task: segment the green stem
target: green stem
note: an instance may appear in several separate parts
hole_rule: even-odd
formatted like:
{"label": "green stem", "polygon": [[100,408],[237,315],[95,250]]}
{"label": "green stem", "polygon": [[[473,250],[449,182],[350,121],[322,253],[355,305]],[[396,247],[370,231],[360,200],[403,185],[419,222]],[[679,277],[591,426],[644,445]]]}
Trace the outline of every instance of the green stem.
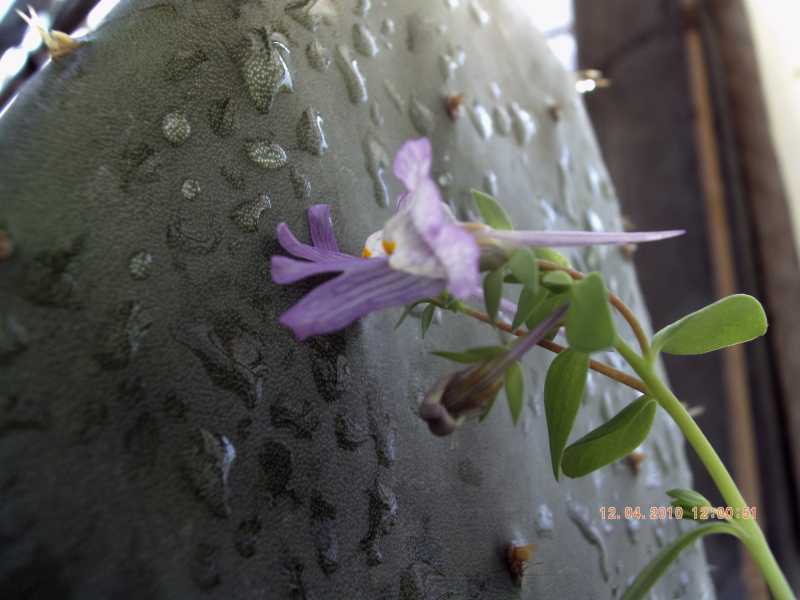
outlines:
{"label": "green stem", "polygon": [[[656,373],[653,360],[645,360],[626,344],[622,339],[618,338],[614,346],[639,376],[648,388],[650,396],[657,400],[676,423],[708,471],[728,506],[734,509],[742,509],[748,506],[737,486],[721,459],[697,424],[683,405]],[[772,553],[764,535],[755,519],[734,518],[730,521],[742,531],[741,539],[761,571],[772,593],[777,600],[795,600],[795,596]]]}

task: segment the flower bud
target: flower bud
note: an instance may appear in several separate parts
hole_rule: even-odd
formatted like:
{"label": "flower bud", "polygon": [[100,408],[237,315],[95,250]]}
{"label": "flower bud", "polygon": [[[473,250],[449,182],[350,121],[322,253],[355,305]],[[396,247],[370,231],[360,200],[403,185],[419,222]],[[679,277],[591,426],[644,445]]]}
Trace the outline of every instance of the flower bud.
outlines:
{"label": "flower bud", "polygon": [[428,423],[429,428],[434,435],[441,436],[449,435],[469,417],[478,415],[492,402],[503,385],[503,371],[496,368],[500,358],[488,361],[441,378],[427,394],[420,407],[420,417]]}

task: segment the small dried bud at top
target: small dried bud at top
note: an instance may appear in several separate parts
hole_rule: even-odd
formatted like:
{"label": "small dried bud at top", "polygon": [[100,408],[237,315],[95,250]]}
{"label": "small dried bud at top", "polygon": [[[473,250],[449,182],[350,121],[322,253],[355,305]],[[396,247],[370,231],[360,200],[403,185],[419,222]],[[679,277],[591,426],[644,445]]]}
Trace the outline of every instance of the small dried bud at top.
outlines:
{"label": "small dried bud at top", "polygon": [[533,555],[534,549],[534,544],[524,544],[510,543],[507,548],[506,555],[507,565],[515,585],[520,588],[523,582],[526,568]]}
{"label": "small dried bud at top", "polygon": [[463,94],[453,94],[447,96],[445,99],[445,107],[448,114],[453,121],[457,120],[461,115],[464,98]]}
{"label": "small dried bud at top", "polygon": [[642,462],[646,459],[646,454],[641,451],[634,451],[625,458],[626,462],[629,467],[631,471],[634,475],[638,475],[640,472]]}
{"label": "small dried bud at top", "polygon": [[0,261],[4,261],[9,259],[12,255],[14,250],[14,245],[12,240],[8,232],[4,230],[0,230]]}

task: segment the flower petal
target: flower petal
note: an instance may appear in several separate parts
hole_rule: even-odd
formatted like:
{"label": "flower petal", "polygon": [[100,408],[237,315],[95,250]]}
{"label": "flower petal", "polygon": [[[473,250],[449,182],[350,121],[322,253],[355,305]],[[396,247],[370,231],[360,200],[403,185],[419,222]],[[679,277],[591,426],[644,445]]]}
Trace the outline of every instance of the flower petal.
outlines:
{"label": "flower petal", "polygon": [[442,279],[447,277],[446,271],[427,240],[420,233],[414,223],[410,210],[404,210],[393,217],[388,221],[383,231],[383,238],[395,244],[395,250],[389,258],[389,263],[394,269],[421,276]]}
{"label": "flower petal", "polygon": [[271,274],[273,282],[279,284],[290,284],[313,276],[327,273],[342,272],[367,259],[363,259],[354,257],[336,258],[321,261],[311,262],[298,260],[283,256],[271,256]]}
{"label": "flower petal", "polygon": [[445,281],[416,276],[392,269],[384,258],[367,261],[350,269],[341,275],[317,287],[304,297],[279,318],[282,324],[292,329],[299,340],[315,335],[329,333],[343,328],[369,313],[389,307],[398,306],[417,300],[438,295],[445,287]]}
{"label": "flower petal", "polygon": [[315,262],[327,260],[334,258],[344,258],[350,256],[343,253],[319,248],[300,242],[293,234],[286,223],[280,223],[277,228],[277,237],[280,244],[285,250],[294,256]]}
{"label": "flower petal", "polygon": [[480,278],[479,267],[480,249],[473,235],[457,225],[448,225],[441,229],[433,244],[434,252],[446,270],[448,282],[447,286],[449,291],[456,297],[463,298],[470,296],[472,292],[479,284]]}
{"label": "flower petal", "polygon": [[649,232],[598,232],[576,231],[543,231],[491,230],[487,232],[481,231],[480,235],[516,246],[551,247],[566,247],[609,244],[641,243],[661,240],[683,235],[684,230],[673,230]]}
{"label": "flower petal", "polygon": [[426,178],[419,181],[416,189],[409,196],[407,203],[415,227],[425,240],[430,244],[445,224],[456,222],[449,209],[443,202],[439,188],[433,180]]}
{"label": "flower petal", "polygon": [[311,238],[314,246],[318,248],[335,252],[340,252],[333,229],[330,207],[328,204],[315,204],[308,209],[307,213]]}
{"label": "flower petal", "polygon": [[427,138],[421,138],[414,140],[408,140],[402,145],[395,158],[393,165],[394,175],[403,182],[408,191],[412,191],[416,189],[420,181],[428,177],[430,172],[432,152],[431,143]]}

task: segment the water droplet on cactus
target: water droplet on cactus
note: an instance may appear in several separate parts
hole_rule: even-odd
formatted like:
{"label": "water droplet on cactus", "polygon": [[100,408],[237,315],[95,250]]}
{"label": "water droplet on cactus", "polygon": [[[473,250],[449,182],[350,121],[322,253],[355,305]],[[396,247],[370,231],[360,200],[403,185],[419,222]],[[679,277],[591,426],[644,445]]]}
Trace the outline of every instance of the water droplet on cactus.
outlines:
{"label": "water droplet on cactus", "polygon": [[360,23],[355,23],[352,31],[353,39],[353,45],[357,52],[366,57],[373,57],[378,53],[379,49],[374,36],[370,30],[364,25]]}
{"label": "water droplet on cactus", "polygon": [[190,572],[192,580],[198,587],[205,590],[210,589],[219,584],[221,580],[218,563],[219,548],[206,544],[199,544],[195,549],[192,555],[190,567]]}
{"label": "water droplet on cactus", "polygon": [[446,80],[451,79],[457,70],[464,65],[466,55],[463,47],[450,45],[445,53],[440,54],[438,61],[439,68],[442,75]]}
{"label": "water droplet on cactus", "polygon": [[485,107],[475,100],[469,112],[472,122],[479,134],[484,140],[488,140],[493,135],[493,125],[491,117]]}
{"label": "water droplet on cactus", "polygon": [[379,546],[380,540],[391,531],[397,519],[398,503],[395,493],[386,485],[376,480],[373,488],[369,492],[368,529],[367,533],[360,543],[361,549],[367,553],[367,565],[375,566],[383,562],[383,556]]}
{"label": "water droplet on cactus", "polygon": [[323,119],[319,113],[312,107],[308,107],[301,116],[296,127],[296,133],[301,147],[308,152],[317,156],[321,156],[326,151],[328,147],[323,129]]}
{"label": "water droplet on cactus", "polygon": [[434,127],[434,117],[432,111],[419,100],[416,96],[412,95],[409,108],[409,114],[412,124],[419,133],[427,136],[432,134]]}
{"label": "water droplet on cactus", "polygon": [[536,530],[538,536],[548,538],[552,537],[554,529],[554,521],[553,512],[547,504],[540,504],[536,510],[535,524]]}
{"label": "water droplet on cactus", "polygon": [[243,558],[249,558],[255,555],[257,549],[256,545],[258,540],[258,537],[262,529],[262,524],[261,517],[257,515],[252,518],[242,521],[234,534],[234,544],[237,551]]}
{"label": "water droplet on cactus", "polygon": [[258,196],[255,200],[242,204],[233,210],[230,217],[237,226],[244,232],[252,233],[257,231],[259,221],[264,211],[271,207],[271,200],[268,194],[264,193]]}
{"label": "water droplet on cactus", "polygon": [[370,117],[372,122],[377,128],[381,128],[384,123],[384,119],[380,107],[379,103],[376,101],[372,101],[370,108]]}
{"label": "water droplet on cactus", "polygon": [[512,102],[510,105],[511,117],[515,138],[518,144],[522,145],[526,145],[536,132],[536,124],[531,114],[520,107],[518,103]]}
{"label": "water droplet on cactus", "polygon": [[484,191],[490,195],[496,197],[498,192],[498,181],[497,176],[492,170],[485,172],[483,180],[483,185]]}
{"label": "water droplet on cactus", "polygon": [[394,105],[400,113],[405,113],[405,103],[402,97],[392,82],[388,80],[384,80],[384,89],[386,90],[387,94]]}
{"label": "water droplet on cactus", "polygon": [[376,203],[383,208],[389,206],[389,195],[387,186],[384,180],[384,173],[390,163],[389,156],[381,142],[374,133],[370,132],[365,138],[362,145],[365,156],[367,171],[373,183],[373,193]]}
{"label": "water droplet on cactus", "polygon": [[484,476],[479,466],[475,464],[470,458],[465,458],[458,462],[457,471],[458,478],[464,483],[475,488],[479,488],[483,483]]}
{"label": "water droplet on cactus", "polygon": [[332,0],[298,0],[287,5],[285,11],[288,15],[308,30],[314,32],[319,28],[320,23],[327,19],[331,19],[337,16],[338,12],[334,3]]}
{"label": "water droplet on cactus", "polygon": [[293,84],[291,73],[282,53],[278,50],[284,47],[271,40],[265,40],[253,37],[250,41],[251,45],[249,53],[242,63],[241,71],[248,94],[259,112],[268,113],[276,96],[280,93],[293,93]]}
{"label": "water droplet on cactus", "polygon": [[291,452],[284,444],[274,441],[267,441],[259,454],[258,459],[263,472],[265,489],[271,495],[273,499],[285,492],[291,479],[293,469],[292,464],[292,456]]}
{"label": "water droplet on cactus", "polygon": [[182,112],[177,111],[169,113],[163,117],[161,125],[163,135],[170,143],[177,146],[183,144],[191,135],[192,129],[187,116]]}
{"label": "water droplet on cactus", "polygon": [[605,541],[600,531],[591,521],[588,508],[571,500],[567,504],[567,510],[569,518],[578,528],[580,532],[589,544],[593,545],[598,550],[600,571],[602,576],[605,581],[609,580],[610,576],[608,560],[608,553]]}
{"label": "water droplet on cactus", "polygon": [[558,214],[552,205],[547,199],[541,198],[539,202],[539,206],[543,214],[543,219],[545,224],[549,225],[553,225],[557,223],[559,218]]}
{"label": "water droplet on cactus", "polygon": [[198,180],[192,179],[186,179],[183,183],[181,187],[181,192],[184,198],[188,200],[191,200],[197,197],[201,191],[201,186]]}
{"label": "water droplet on cactus", "polygon": [[230,469],[236,457],[235,448],[228,438],[222,435],[212,433],[204,429],[199,429],[195,435],[190,448],[185,452],[185,471],[197,494],[216,515],[226,517],[230,515],[228,478]]}
{"label": "water droplet on cactus", "polygon": [[370,10],[371,6],[371,0],[357,0],[356,5],[354,9],[354,13],[358,16],[362,17],[366,17]]}
{"label": "water droplet on cactus", "polygon": [[27,329],[13,315],[7,314],[0,314],[0,365],[5,364],[10,364],[16,357],[27,349],[29,340],[29,335]]}
{"label": "water droplet on cactus", "polygon": [[273,426],[290,430],[297,439],[311,439],[313,434],[318,428],[320,424],[320,419],[314,406],[306,399],[299,400],[280,395],[270,407],[271,422]]}
{"label": "water droplet on cactus", "polygon": [[325,574],[330,575],[338,569],[338,539],[336,535],[334,526],[337,514],[336,507],[325,499],[319,491],[314,491],[311,496],[310,503],[310,521],[315,545],[317,552],[317,560],[320,567]]}
{"label": "water droplet on cactus", "polygon": [[633,544],[637,544],[639,540],[639,532],[641,528],[641,524],[639,520],[635,518],[626,518],[626,530],[631,543]]}
{"label": "water droplet on cactus", "polygon": [[246,143],[245,147],[248,157],[257,165],[267,170],[274,170],[279,169],[285,166],[288,160],[286,152],[280,145],[263,140],[257,140]]}
{"label": "water droplet on cactus", "polygon": [[153,256],[149,253],[145,251],[141,251],[131,256],[129,263],[129,273],[132,278],[138,280],[146,280],[150,275],[152,270]]}
{"label": "water droplet on cactus", "polygon": [[345,80],[345,83],[348,90],[350,101],[355,104],[367,102],[368,96],[365,79],[359,68],[357,61],[352,56],[350,49],[344,45],[338,45],[336,53],[336,63]]}
{"label": "water droplet on cactus", "polygon": [[407,49],[412,52],[427,52],[436,40],[435,23],[428,17],[416,13],[408,17],[407,24],[407,39],[406,41]]}
{"label": "water droplet on cactus", "polygon": [[506,136],[510,134],[512,129],[512,123],[510,114],[503,106],[495,106],[492,113],[494,125],[499,135]]}
{"label": "water droplet on cactus", "polygon": [[290,180],[292,184],[294,195],[296,199],[305,202],[309,202],[311,195],[311,186],[310,181],[306,175],[293,166],[290,169]]}
{"label": "water droplet on cactus", "polygon": [[473,19],[477,23],[481,26],[485,26],[489,23],[490,19],[490,15],[480,4],[477,0],[471,0],[469,7],[469,11]]}
{"label": "water droplet on cactus", "polygon": [[214,133],[221,137],[227,136],[233,131],[234,125],[234,102],[229,98],[222,98],[211,102],[208,111],[208,118],[209,126]]}
{"label": "water droplet on cactus", "polygon": [[394,34],[396,30],[396,26],[394,20],[390,18],[387,18],[382,21],[381,28],[381,33],[386,36],[390,36]]}
{"label": "water droplet on cactus", "polygon": [[330,51],[317,40],[316,39],[309,43],[306,49],[306,54],[310,65],[317,71],[324,72],[328,69],[332,60]]}

